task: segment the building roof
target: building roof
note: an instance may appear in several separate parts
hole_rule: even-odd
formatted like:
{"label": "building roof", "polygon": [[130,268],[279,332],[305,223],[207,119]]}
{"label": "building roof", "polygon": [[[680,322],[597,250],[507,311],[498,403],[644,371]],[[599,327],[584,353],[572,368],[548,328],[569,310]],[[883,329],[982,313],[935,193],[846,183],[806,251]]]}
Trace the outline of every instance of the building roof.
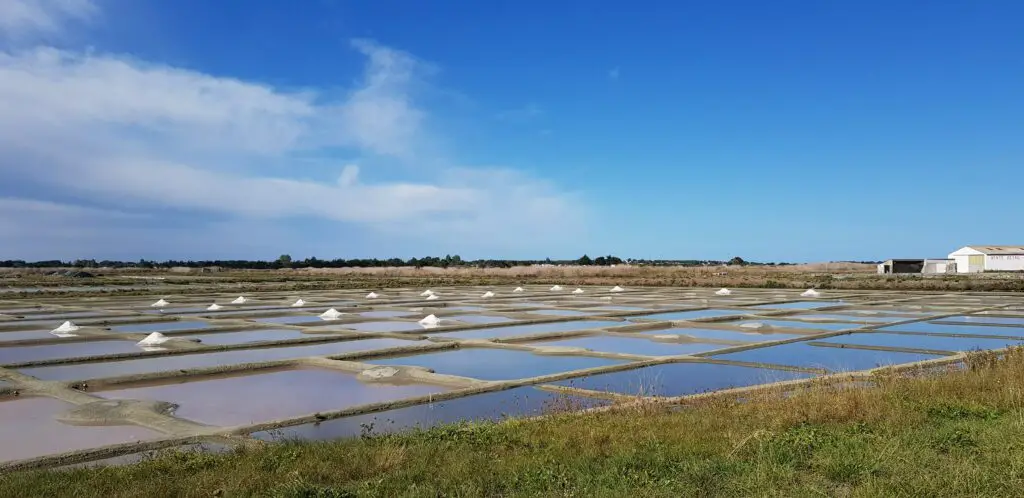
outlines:
{"label": "building roof", "polygon": [[1024,254],[1024,245],[972,245],[966,247],[988,255],[1011,255]]}

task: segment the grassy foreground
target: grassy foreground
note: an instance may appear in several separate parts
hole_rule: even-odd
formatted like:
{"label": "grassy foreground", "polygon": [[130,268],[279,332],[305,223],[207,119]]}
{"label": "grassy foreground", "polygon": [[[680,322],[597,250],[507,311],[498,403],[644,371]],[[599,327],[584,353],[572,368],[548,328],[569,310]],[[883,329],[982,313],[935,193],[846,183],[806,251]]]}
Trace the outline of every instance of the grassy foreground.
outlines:
{"label": "grassy foreground", "polygon": [[741,401],[716,399],[673,409],[653,406],[585,415],[557,414],[545,419],[494,424],[459,424],[421,432],[328,443],[287,443],[224,455],[172,454],[131,466],[81,470],[15,473],[0,477],[0,496],[280,496],[284,497],[409,496],[1019,496],[1024,482],[1024,349],[1016,349],[1000,358],[992,354],[975,354],[964,368],[925,375],[877,376],[875,388],[812,387],[787,398],[770,393]]}

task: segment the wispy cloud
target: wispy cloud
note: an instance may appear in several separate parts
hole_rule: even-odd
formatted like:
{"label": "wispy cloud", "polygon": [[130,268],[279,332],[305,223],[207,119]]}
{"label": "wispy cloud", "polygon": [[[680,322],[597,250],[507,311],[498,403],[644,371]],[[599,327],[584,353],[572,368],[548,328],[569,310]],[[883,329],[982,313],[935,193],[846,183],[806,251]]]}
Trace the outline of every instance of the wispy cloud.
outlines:
{"label": "wispy cloud", "polygon": [[0,0],[0,39],[5,38],[13,40],[20,40],[39,35],[52,35],[60,32],[66,23],[88,21],[98,14],[99,10],[92,0]]}
{"label": "wispy cloud", "polygon": [[[0,184],[30,183],[51,195],[18,202],[40,202],[33,218],[44,218],[42,206],[65,197],[78,199],[80,205],[116,205],[130,212],[183,210],[255,222],[295,217],[357,225],[384,233],[426,238],[457,232],[466,246],[500,246],[546,234],[563,236],[583,228],[585,209],[577,196],[545,182],[499,167],[466,167],[443,156],[430,156],[435,138],[430,132],[431,113],[416,100],[417,90],[435,71],[434,67],[405,52],[367,40],[355,40],[351,46],[367,60],[360,82],[338,99],[316,89],[296,91],[149,62],[122,55],[62,50],[44,46],[0,54]],[[433,180],[376,182],[363,180],[379,161],[374,158],[403,162],[409,166],[446,164],[430,174],[416,176]],[[11,232],[29,236],[19,246],[31,245],[31,220],[0,234],[0,246],[8,244]],[[528,105],[519,116],[539,115],[541,108]],[[346,158],[361,157],[358,165],[338,158],[340,149]]]}
{"label": "wispy cloud", "polygon": [[610,69],[607,74],[608,78],[612,80],[616,80],[619,79],[620,75],[620,69],[619,67],[615,67],[611,69]]}
{"label": "wispy cloud", "polygon": [[532,103],[520,108],[504,110],[496,114],[496,118],[503,121],[525,121],[533,119],[543,115],[544,111],[539,105]]}

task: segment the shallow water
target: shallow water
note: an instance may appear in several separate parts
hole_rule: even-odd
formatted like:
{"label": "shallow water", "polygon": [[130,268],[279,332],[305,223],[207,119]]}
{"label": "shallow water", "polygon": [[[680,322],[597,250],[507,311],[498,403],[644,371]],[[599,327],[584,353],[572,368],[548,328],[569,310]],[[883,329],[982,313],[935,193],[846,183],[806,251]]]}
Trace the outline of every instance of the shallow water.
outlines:
{"label": "shallow water", "polygon": [[501,323],[514,321],[510,318],[501,316],[481,315],[457,315],[449,317],[445,317],[446,320],[457,320],[464,323],[471,324],[480,324]]}
{"label": "shallow water", "polygon": [[187,369],[201,368],[248,363],[292,359],[313,356],[339,355],[339,354],[421,344],[423,342],[397,339],[362,339],[364,340],[344,341],[298,346],[267,348],[159,357],[85,364],[29,368],[19,369],[20,372],[46,380],[79,380]]}
{"label": "shallow water", "polygon": [[747,362],[770,363],[809,368],[822,368],[832,371],[855,371],[937,358],[940,356],[913,353],[839,348],[813,346],[804,342],[792,343],[712,356],[713,358]]}
{"label": "shallow water", "polygon": [[593,310],[610,311],[642,311],[650,309],[636,306],[598,306],[600,307],[589,308]]}
{"label": "shallow water", "polygon": [[883,317],[867,315],[855,315],[833,314],[815,314],[805,314],[791,315],[787,318],[812,319],[841,320],[846,321],[872,322],[885,323],[899,321],[906,319],[901,317]]}
{"label": "shallow water", "polygon": [[832,306],[844,305],[849,303],[837,301],[796,301],[798,302],[793,302],[778,304],[771,304],[751,306],[752,309],[813,309]]}
{"label": "shallow water", "polygon": [[365,383],[358,380],[355,374],[335,370],[297,369],[194,381],[190,382],[107,391],[98,393],[102,397],[120,399],[141,399],[172,402],[179,405],[175,412],[175,416],[211,425],[226,426],[247,425],[320,412],[347,408],[359,405],[443,392],[451,389],[432,385]]}
{"label": "shallow water", "polygon": [[1000,317],[971,315],[967,315],[965,316],[958,316],[942,318],[941,321],[954,322],[962,322],[966,324],[995,324],[1018,325],[1024,328],[1024,317]]}
{"label": "shallow water", "polygon": [[527,313],[540,315],[557,316],[583,316],[595,314],[595,312],[588,312],[573,310],[551,309],[544,309],[540,310],[527,311]]}
{"label": "shallow water", "polygon": [[589,336],[547,341],[542,341],[527,343],[528,345],[541,346],[582,347],[593,351],[654,356],[668,356],[701,353],[729,347],[721,345],[694,343],[670,343],[653,341],[643,337],[634,338],[614,336]]}
{"label": "shallow water", "polygon": [[315,337],[319,337],[319,335],[304,334],[300,331],[296,330],[282,329],[268,329],[266,330],[261,330],[230,332],[176,336],[185,339],[199,339],[203,344],[216,345],[227,345],[248,343],[252,342],[286,340]]}
{"label": "shallow water", "polygon": [[661,396],[680,396],[737,387],[741,387],[780,381],[812,377],[813,374],[787,371],[726,365],[695,363],[678,363],[646,367],[638,369],[615,372],[555,382],[559,385],[630,395]]}
{"label": "shallow water", "polygon": [[763,332],[755,331],[745,332],[715,329],[691,328],[674,328],[672,329],[666,329],[638,332],[638,334],[649,335],[687,335],[700,338],[736,341],[757,342],[772,341],[790,339],[805,336],[796,334]]}
{"label": "shallow water", "polygon": [[37,321],[44,320],[58,320],[81,319],[92,318],[90,319],[105,318],[115,316],[124,316],[124,314],[120,314],[104,312],[90,311],[70,311],[66,312],[54,311],[53,313],[25,315],[23,320],[33,320]]}
{"label": "shallow water", "polygon": [[609,404],[608,401],[549,392],[531,387],[522,387],[507,390],[476,395],[375,413],[342,418],[315,424],[307,424],[252,434],[255,438],[268,441],[287,439],[327,440],[377,434],[386,434],[418,428],[425,429],[438,425],[463,421],[495,421],[513,417],[525,417],[539,415],[553,411],[576,410]]}
{"label": "shallow water", "polygon": [[661,313],[631,317],[641,319],[668,320],[690,320],[700,318],[705,318],[731,316],[737,316],[750,314],[743,311],[718,309],[708,309],[702,310]]}
{"label": "shallow water", "polygon": [[20,363],[32,361],[39,361],[93,356],[111,354],[141,352],[140,348],[136,346],[134,341],[100,340],[99,341],[77,342],[61,344],[26,346],[0,347],[0,364]]}
{"label": "shallow water", "polygon": [[417,312],[409,311],[387,310],[379,310],[377,311],[368,311],[359,313],[360,316],[368,318],[387,318],[406,317],[419,314]]}
{"label": "shallow water", "polygon": [[123,333],[146,333],[210,328],[210,323],[203,321],[168,321],[166,322],[130,324],[114,326],[110,327],[111,331]]}
{"label": "shallow water", "polygon": [[477,339],[502,338],[523,335],[571,331],[596,328],[605,328],[626,325],[626,322],[614,321],[601,321],[583,320],[577,321],[556,322],[537,324],[517,325],[475,330],[466,330],[453,332],[430,334],[437,337],[449,337],[467,339]]}
{"label": "shallow water", "polygon": [[292,324],[317,323],[327,321],[315,315],[288,315],[286,316],[255,318],[252,321],[271,324]]}
{"label": "shallow water", "polygon": [[1004,339],[970,338],[890,334],[874,332],[876,333],[857,333],[830,338],[822,341],[827,342],[857,345],[865,345],[938,350],[947,351],[969,351],[979,349],[1000,349],[1012,345],[1024,343],[1024,340]]}
{"label": "shallow water", "polygon": [[350,330],[366,332],[395,332],[415,330],[423,329],[418,323],[414,322],[384,321],[379,321],[377,322],[368,322],[341,324],[324,327],[318,327],[318,330]]}
{"label": "shallow water", "polygon": [[789,328],[810,329],[834,331],[859,328],[867,325],[860,323],[823,322],[804,322],[793,320],[752,320],[739,322],[730,325],[740,326],[746,323],[763,323],[771,326],[775,328]]}
{"label": "shallow water", "polygon": [[4,342],[24,340],[53,339],[58,337],[52,334],[51,334],[49,330],[31,330],[29,331],[5,332],[0,332],[0,342]]}
{"label": "shallow water", "polygon": [[484,380],[511,380],[565,372],[581,369],[625,363],[624,361],[580,356],[560,356],[538,355],[523,351],[483,348],[464,348],[431,353],[427,353],[410,356],[365,360],[369,364],[419,366],[433,370],[438,373],[468,377]]}
{"label": "shallow water", "polygon": [[876,329],[881,332],[897,331],[914,332],[925,332],[943,334],[959,334],[992,335],[1020,337],[1024,337],[1024,327],[1013,327],[974,325],[965,323],[962,325],[944,324],[940,324],[928,322],[915,322],[911,323],[894,325]]}
{"label": "shallow water", "polygon": [[17,398],[0,402],[0,454],[0,461],[18,460],[110,445],[159,438],[161,434],[145,428],[130,425],[116,426],[74,426],[58,422],[54,418],[74,406],[55,399],[39,397],[40,398]]}

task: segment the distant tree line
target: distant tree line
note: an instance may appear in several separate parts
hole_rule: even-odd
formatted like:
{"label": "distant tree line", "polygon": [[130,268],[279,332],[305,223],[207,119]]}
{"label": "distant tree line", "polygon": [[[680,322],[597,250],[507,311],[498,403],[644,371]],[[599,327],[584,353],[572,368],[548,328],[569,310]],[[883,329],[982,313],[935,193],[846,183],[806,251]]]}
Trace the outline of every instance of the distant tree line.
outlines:
{"label": "distant tree line", "polygon": [[709,260],[666,260],[624,259],[611,255],[592,258],[586,255],[574,260],[516,260],[494,259],[463,260],[459,255],[433,256],[405,259],[398,258],[380,259],[321,259],[313,257],[298,260],[285,253],[275,260],[178,260],[152,261],[144,259],[137,261],[126,261],[83,259],[65,261],[51,260],[29,262],[22,260],[0,260],[0,267],[13,268],[53,268],[66,267],[89,268],[122,268],[165,269],[175,267],[201,268],[218,267],[225,269],[340,268],[407,267],[419,268],[424,267],[448,268],[453,267],[488,268],[509,268],[515,266],[548,265],[605,266],[628,264],[640,266],[702,266],[739,265],[773,265],[777,263],[752,263],[737,257],[727,261]]}

